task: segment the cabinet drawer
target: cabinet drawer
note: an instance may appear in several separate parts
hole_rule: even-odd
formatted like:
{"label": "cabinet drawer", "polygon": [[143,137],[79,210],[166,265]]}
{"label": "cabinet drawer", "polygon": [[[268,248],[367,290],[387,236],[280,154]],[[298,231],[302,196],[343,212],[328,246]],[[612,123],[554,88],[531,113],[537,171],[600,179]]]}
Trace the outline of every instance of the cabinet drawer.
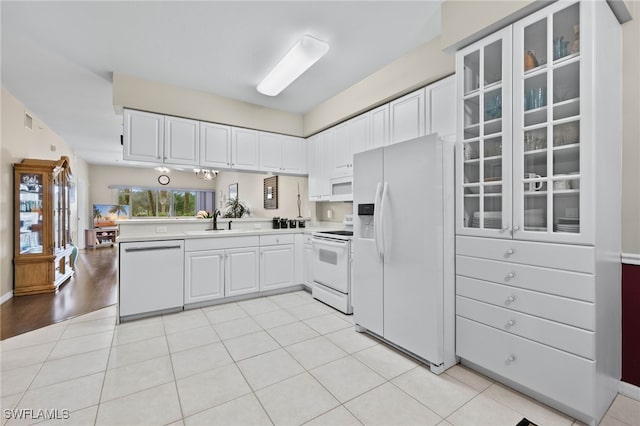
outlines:
{"label": "cabinet drawer", "polygon": [[531,242],[526,241],[508,240],[458,236],[456,240],[456,254],[502,261],[525,264],[536,266],[560,269],[586,273],[594,273],[595,264],[594,247],[559,244]]}
{"label": "cabinet drawer", "polygon": [[595,283],[594,275],[530,266],[506,262],[502,262],[458,255],[456,259],[456,274],[464,276],[537,291],[588,301],[594,302]]}
{"label": "cabinet drawer", "polygon": [[500,375],[583,413],[593,413],[595,362],[498,330],[458,316],[456,320],[456,339],[457,355],[479,365]]}
{"label": "cabinet drawer", "polygon": [[260,245],[258,236],[242,236],[240,237],[220,237],[212,238],[190,239],[185,240],[185,251],[215,250],[220,249],[238,248],[256,246]]}
{"label": "cabinet drawer", "polygon": [[512,310],[529,314],[570,325],[593,331],[595,330],[595,309],[594,304],[588,302],[580,301],[494,283],[473,279],[466,277],[456,276],[456,291],[458,295],[477,300]]}
{"label": "cabinet drawer", "polygon": [[272,235],[260,235],[260,246],[276,245],[285,244],[294,244],[294,234],[274,234]]}
{"label": "cabinet drawer", "polygon": [[508,333],[517,335],[544,344],[590,359],[594,359],[594,333],[581,329],[492,305],[457,295],[456,302],[456,311],[457,315],[500,329]]}

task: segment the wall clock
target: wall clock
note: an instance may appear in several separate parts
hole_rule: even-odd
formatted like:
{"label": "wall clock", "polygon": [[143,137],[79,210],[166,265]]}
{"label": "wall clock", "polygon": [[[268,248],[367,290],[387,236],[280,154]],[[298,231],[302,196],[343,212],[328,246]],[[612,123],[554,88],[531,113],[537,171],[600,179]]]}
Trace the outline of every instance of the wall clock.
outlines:
{"label": "wall clock", "polygon": [[170,179],[168,175],[160,175],[158,178],[158,182],[162,185],[166,185],[170,183]]}

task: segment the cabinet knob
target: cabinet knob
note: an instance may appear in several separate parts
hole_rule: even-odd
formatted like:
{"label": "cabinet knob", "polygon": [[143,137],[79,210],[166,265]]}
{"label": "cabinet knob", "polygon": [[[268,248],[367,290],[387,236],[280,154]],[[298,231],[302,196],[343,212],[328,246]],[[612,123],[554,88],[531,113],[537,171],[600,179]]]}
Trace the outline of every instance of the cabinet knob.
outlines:
{"label": "cabinet knob", "polygon": [[509,225],[507,224],[506,224],[502,226],[501,231],[505,231],[509,229]]}
{"label": "cabinet knob", "polygon": [[509,355],[506,361],[507,364],[509,364],[515,361],[516,359],[515,355]]}
{"label": "cabinet knob", "polygon": [[513,228],[513,232],[516,232],[520,230],[520,227],[517,225],[516,224]]}
{"label": "cabinet knob", "polygon": [[513,249],[509,249],[506,251],[506,255],[509,256],[513,255],[514,254],[514,250]]}
{"label": "cabinet knob", "polygon": [[515,321],[513,320],[509,320],[506,325],[507,328],[509,328],[515,325]]}
{"label": "cabinet knob", "polygon": [[505,280],[509,281],[508,280],[515,278],[513,277],[515,277],[515,273],[514,272],[510,272],[506,275]]}
{"label": "cabinet knob", "polygon": [[515,297],[514,296],[510,296],[506,299],[505,304],[507,304],[508,305],[515,301]]}

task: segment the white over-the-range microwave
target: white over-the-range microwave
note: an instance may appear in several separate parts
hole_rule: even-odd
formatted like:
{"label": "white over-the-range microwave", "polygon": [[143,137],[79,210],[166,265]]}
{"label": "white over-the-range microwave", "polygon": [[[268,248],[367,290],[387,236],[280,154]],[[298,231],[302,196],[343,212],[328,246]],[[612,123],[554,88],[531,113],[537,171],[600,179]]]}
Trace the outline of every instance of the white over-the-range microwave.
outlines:
{"label": "white over-the-range microwave", "polygon": [[331,178],[330,180],[330,201],[353,201],[353,176],[349,176],[345,177]]}

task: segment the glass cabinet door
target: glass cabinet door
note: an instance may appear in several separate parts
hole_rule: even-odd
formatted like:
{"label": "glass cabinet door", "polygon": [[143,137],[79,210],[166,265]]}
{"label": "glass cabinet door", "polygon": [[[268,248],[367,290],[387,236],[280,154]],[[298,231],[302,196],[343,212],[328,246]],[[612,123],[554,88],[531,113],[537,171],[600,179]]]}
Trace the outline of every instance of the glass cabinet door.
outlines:
{"label": "glass cabinet door", "polygon": [[19,254],[44,254],[43,246],[44,242],[43,237],[44,233],[43,208],[43,191],[46,175],[41,173],[18,173],[19,187],[19,230]]}
{"label": "glass cabinet door", "polygon": [[580,4],[576,3],[567,7],[565,2],[533,15],[514,26],[514,121],[513,194],[514,238],[553,241],[570,241],[572,236],[580,233],[580,118]]}
{"label": "glass cabinet door", "polygon": [[499,237],[510,238],[511,210],[510,206],[511,180],[510,166],[511,150],[511,28],[509,27],[458,53],[456,59],[459,103],[458,110],[458,139],[460,143],[457,156],[458,166],[458,194],[457,233],[469,235],[490,235]]}

